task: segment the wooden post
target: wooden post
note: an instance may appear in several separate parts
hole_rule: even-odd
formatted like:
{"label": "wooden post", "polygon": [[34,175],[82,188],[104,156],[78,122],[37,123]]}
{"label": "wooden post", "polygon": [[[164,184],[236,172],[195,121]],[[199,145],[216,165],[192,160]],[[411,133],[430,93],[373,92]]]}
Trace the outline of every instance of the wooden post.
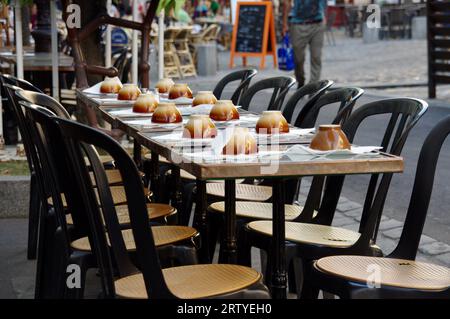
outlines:
{"label": "wooden post", "polygon": [[[112,29],[111,25],[107,25],[106,29],[105,38],[105,66],[107,67],[111,67],[112,65],[111,57],[112,53],[111,48],[111,33]],[[107,0],[107,5],[106,3],[108,15],[111,15],[112,0]]]}
{"label": "wooden post", "polygon": [[[138,84],[138,35],[137,30],[133,30],[132,37],[132,66],[131,71],[132,79],[132,83]],[[136,21],[138,17],[138,2],[139,1],[135,0],[133,2],[133,12],[132,10],[133,17],[133,21]]]}
{"label": "wooden post", "polygon": [[52,94],[55,99],[59,102],[59,63],[58,42],[58,37],[57,26],[56,19],[57,21],[56,12],[56,0],[52,0],[50,3],[51,25],[51,43],[52,65]]}

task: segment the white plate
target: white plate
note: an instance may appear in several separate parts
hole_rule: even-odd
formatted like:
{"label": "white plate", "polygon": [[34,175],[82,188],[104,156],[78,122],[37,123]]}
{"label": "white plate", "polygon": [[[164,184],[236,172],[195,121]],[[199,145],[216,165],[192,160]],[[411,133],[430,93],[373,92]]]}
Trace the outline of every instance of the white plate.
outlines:
{"label": "white plate", "polygon": [[160,102],[165,103],[174,103],[178,105],[191,105],[193,101],[193,99],[184,97],[182,97],[175,99],[171,99],[165,98],[161,96],[160,97]]}
{"label": "white plate", "polygon": [[327,156],[334,155],[332,156],[341,155],[363,155],[368,156],[379,155],[379,151],[383,148],[379,146],[358,146],[352,145],[351,150],[345,149],[327,151],[323,151],[312,149],[310,147],[302,145],[294,145],[286,152],[289,154],[300,154],[320,156]]}
{"label": "white plate", "polygon": [[152,115],[152,113],[143,113],[133,112],[132,108],[126,108],[128,109],[114,110],[109,112],[111,115],[121,117],[151,117]]}
{"label": "white plate", "polygon": [[[101,86],[103,82],[104,81],[101,81],[93,86],[83,90],[83,93],[87,94],[96,95],[104,95],[113,96],[111,95],[117,96],[117,94],[112,94],[114,93],[109,94],[101,93],[100,90]],[[117,76],[116,78],[118,79]]]}

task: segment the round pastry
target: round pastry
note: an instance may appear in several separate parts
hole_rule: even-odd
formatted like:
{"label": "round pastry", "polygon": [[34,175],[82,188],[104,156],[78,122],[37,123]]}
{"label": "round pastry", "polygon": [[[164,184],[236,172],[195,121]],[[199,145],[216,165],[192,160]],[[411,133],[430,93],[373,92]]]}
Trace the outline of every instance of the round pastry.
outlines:
{"label": "round pastry", "polygon": [[120,100],[136,100],[141,93],[141,92],[137,85],[129,83],[127,83],[120,89],[117,99]]}
{"label": "round pastry", "polygon": [[217,134],[217,130],[215,125],[207,115],[201,114],[194,114],[189,117],[189,120],[186,124],[183,131],[183,138],[214,138]]}
{"label": "round pastry", "polygon": [[133,112],[140,113],[151,113],[155,110],[158,105],[158,102],[156,98],[153,94],[149,92],[150,93],[145,93],[140,95],[135,102],[133,106]]}
{"label": "round pastry", "polygon": [[198,105],[205,104],[215,104],[217,101],[217,99],[212,92],[213,91],[199,91],[195,97],[192,103],[193,108],[194,107]]}
{"label": "round pastry", "polygon": [[247,128],[235,127],[234,131],[232,136],[222,150],[222,154],[227,155],[234,155],[245,154],[245,155],[257,153],[258,149],[256,139],[252,136]]}
{"label": "round pastry", "polygon": [[171,87],[175,84],[173,80],[170,78],[163,78],[159,80],[155,86],[155,89],[156,87],[158,93],[163,94],[164,94],[168,93]]}
{"label": "round pastry", "polygon": [[226,121],[238,119],[240,118],[239,112],[238,111],[231,100],[218,100],[212,108],[210,112],[210,118],[216,121]]}
{"label": "round pastry", "polygon": [[174,103],[159,103],[152,115],[152,122],[155,123],[178,123],[182,122],[182,116],[180,112]]}
{"label": "round pastry", "polygon": [[289,125],[287,121],[282,114],[281,111],[264,111],[258,120],[256,124],[256,132],[260,134],[286,133],[289,132]]}
{"label": "round pastry", "polygon": [[119,78],[116,77],[112,78],[106,77],[104,81],[102,83],[100,87],[100,92],[105,94],[118,93],[123,86]]}
{"label": "round pastry", "polygon": [[177,83],[172,86],[169,91],[169,95],[168,98],[171,99],[176,99],[182,97],[191,98],[193,97],[191,89],[187,86],[189,85],[182,83],[184,84]]}
{"label": "round pastry", "polygon": [[345,134],[342,130],[340,125],[331,125],[320,125],[317,132],[311,141],[309,148],[324,151],[334,150],[341,149],[351,149],[351,145],[348,140]]}

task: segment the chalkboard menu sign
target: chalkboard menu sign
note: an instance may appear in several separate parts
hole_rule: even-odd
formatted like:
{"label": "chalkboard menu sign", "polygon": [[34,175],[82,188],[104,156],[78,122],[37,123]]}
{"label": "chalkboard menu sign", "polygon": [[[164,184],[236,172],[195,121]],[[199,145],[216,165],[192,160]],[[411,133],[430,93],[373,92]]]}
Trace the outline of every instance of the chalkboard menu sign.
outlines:
{"label": "chalkboard menu sign", "polygon": [[245,67],[247,57],[261,57],[260,69],[265,67],[265,55],[272,55],[275,68],[277,64],[275,32],[275,27],[272,9],[272,2],[268,1],[238,1],[236,9],[236,20],[233,29],[233,34],[230,53],[230,68],[232,68],[234,63],[234,56],[241,56]]}
{"label": "chalkboard menu sign", "polygon": [[263,39],[265,23],[266,6],[256,5],[249,5],[245,6],[240,6],[239,17],[238,22],[236,44],[236,52],[252,52],[257,53],[262,52],[263,46]]}

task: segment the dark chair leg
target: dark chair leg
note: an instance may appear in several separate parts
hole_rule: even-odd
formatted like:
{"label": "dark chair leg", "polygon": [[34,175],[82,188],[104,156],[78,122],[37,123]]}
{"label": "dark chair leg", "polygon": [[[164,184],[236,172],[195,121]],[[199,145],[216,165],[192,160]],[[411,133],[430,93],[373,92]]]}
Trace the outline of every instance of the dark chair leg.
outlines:
{"label": "dark chair leg", "polygon": [[30,191],[29,214],[28,235],[28,239],[27,256],[28,260],[32,260],[36,259],[37,251],[38,236],[39,222],[39,218],[41,210],[41,205],[37,188],[36,177],[34,173],[32,173],[30,183]]}
{"label": "dark chair leg", "polygon": [[188,226],[189,222],[191,216],[193,205],[195,198],[195,192],[196,186],[195,182],[193,183],[186,183],[183,185],[182,204],[182,211],[177,213],[179,213],[180,214],[179,219],[180,225]]}
{"label": "dark chair leg", "polygon": [[304,273],[302,289],[300,295],[300,299],[318,299],[319,291],[319,289],[314,285],[313,281],[313,277],[311,273],[311,265],[312,261],[310,261],[302,260],[303,272]]}

